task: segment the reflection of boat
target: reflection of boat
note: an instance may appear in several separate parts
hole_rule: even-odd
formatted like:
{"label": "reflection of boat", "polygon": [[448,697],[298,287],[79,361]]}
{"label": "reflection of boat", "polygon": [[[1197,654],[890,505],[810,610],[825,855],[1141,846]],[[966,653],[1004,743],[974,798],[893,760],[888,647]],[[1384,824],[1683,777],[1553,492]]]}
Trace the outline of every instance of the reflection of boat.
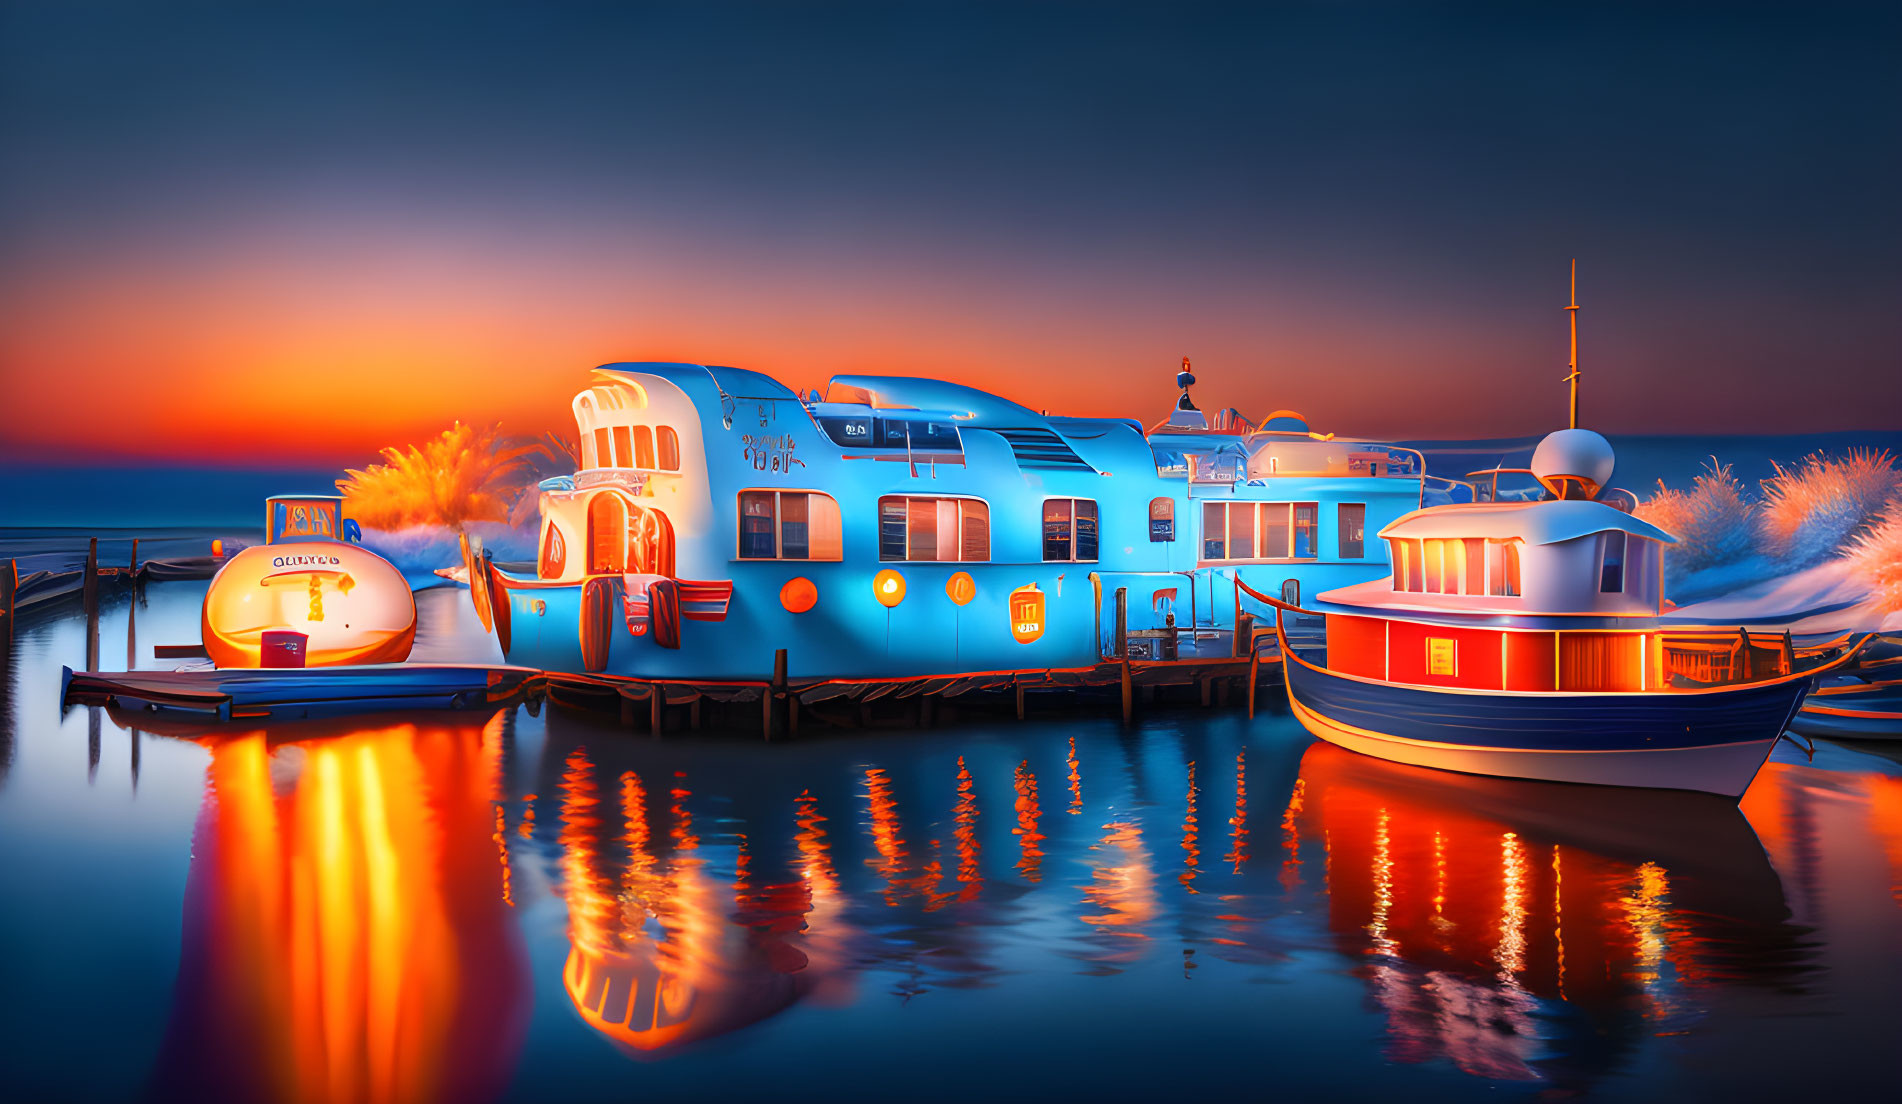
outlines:
{"label": "reflection of boat", "polygon": [[524,953],[506,902],[507,869],[496,829],[510,714],[498,711],[487,723],[409,724],[362,730],[340,722],[293,726],[297,736],[287,741],[278,727],[207,740],[210,760],[186,886],[181,953],[169,1025],[149,1089],[152,1099],[274,1101],[458,1101],[492,1099],[507,1088],[527,1023],[529,984]]}
{"label": "reflection of boat", "polygon": [[1618,1054],[1680,1023],[1700,987],[1726,985],[1790,986],[1806,967],[1802,931],[1791,924],[1782,885],[1737,804],[1704,794],[1610,788],[1589,790],[1550,783],[1453,775],[1358,756],[1324,743],[1310,746],[1302,762],[1301,802],[1291,815],[1303,838],[1327,840],[1328,924],[1343,950],[1356,959],[1388,1026],[1388,1057],[1401,1061],[1449,1060],[1468,1073],[1494,1079],[1580,1082],[1611,1070]]}
{"label": "reflection of boat", "polygon": [[1303,725],[1320,738],[1380,758],[1466,773],[1610,785],[1686,789],[1741,796],[1818,675],[1850,660],[1854,650],[1810,671],[1798,671],[1789,637],[1661,623],[1662,549],[1672,536],[1601,501],[1592,501],[1612,472],[1611,446],[1595,432],[1573,429],[1547,436],[1532,464],[1553,498],[1542,501],[1430,507],[1407,515],[1379,532],[1393,546],[1394,575],[1322,594],[1315,605],[1326,617],[1327,648],[1320,662],[1293,653],[1282,635],[1290,706]]}
{"label": "reflection of boat", "polygon": [[342,519],[340,496],[283,496],[267,500],[267,542],[235,553],[216,574],[207,590],[202,616],[203,645],[218,667],[293,667],[400,662],[408,656],[414,639],[416,611],[412,592],[400,572],[390,563],[355,542],[356,523]]}
{"label": "reflection of boat", "polygon": [[[645,1055],[728,1032],[783,1011],[810,987],[805,956],[768,923],[762,933],[729,922],[727,913],[745,893],[741,886],[727,892],[705,869],[681,787],[655,796],[666,808],[666,827],[657,840],[650,830],[647,791],[638,774],[629,770],[604,794],[585,748],[570,753],[561,777],[562,892],[569,907],[571,950],[563,969],[563,985],[583,1022],[631,1054]],[[811,908],[809,888],[801,887],[800,900],[783,902],[780,911],[797,918]]]}

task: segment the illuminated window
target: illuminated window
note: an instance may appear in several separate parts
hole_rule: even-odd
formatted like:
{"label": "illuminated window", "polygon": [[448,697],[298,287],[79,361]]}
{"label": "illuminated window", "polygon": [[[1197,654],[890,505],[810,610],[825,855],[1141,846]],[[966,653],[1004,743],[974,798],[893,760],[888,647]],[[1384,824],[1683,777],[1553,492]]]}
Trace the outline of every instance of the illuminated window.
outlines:
{"label": "illuminated window", "polygon": [[1467,538],[1463,540],[1464,550],[1464,582],[1462,593],[1470,595],[1484,595],[1486,591],[1486,541],[1482,538]]}
{"label": "illuminated window", "polygon": [[613,466],[609,432],[606,428],[599,428],[593,431],[594,450],[593,467],[609,467]]}
{"label": "illuminated window", "polygon": [[1318,503],[1294,503],[1293,507],[1294,519],[1294,544],[1292,556],[1297,559],[1310,559],[1318,556]]}
{"label": "illuminated window", "polygon": [[667,426],[661,426],[656,429],[658,449],[658,465],[661,470],[678,471],[680,467],[679,441],[675,430]]}
{"label": "illuminated window", "polygon": [[652,431],[648,426],[633,426],[633,466],[640,469],[651,470],[655,469],[655,458]]}
{"label": "illuminated window", "polygon": [[1393,589],[1398,592],[1412,590],[1411,577],[1418,572],[1411,553],[1411,542],[1401,539],[1394,539],[1389,542],[1393,567]]}
{"label": "illuminated window", "polygon": [[1210,502],[1204,505],[1202,558],[1206,560],[1217,560],[1226,559],[1227,510],[1226,504]]}
{"label": "illuminated window", "polygon": [[1045,500],[1043,507],[1043,558],[1047,562],[1095,561],[1098,557],[1098,525],[1097,502],[1087,499],[1054,498]]}
{"label": "illuminated window", "polygon": [[1520,571],[1520,540],[1488,540],[1489,568],[1489,593],[1493,596],[1519,596],[1521,592]]}
{"label": "illuminated window", "polygon": [[1286,558],[1290,556],[1292,544],[1291,506],[1284,503],[1268,503],[1260,506],[1261,532],[1260,550],[1262,558]]}
{"label": "illuminated window", "polygon": [[739,494],[739,559],[760,560],[767,559],[837,561],[842,559],[842,528],[839,508],[833,497],[819,492],[751,490]]}
{"label": "illuminated window", "polygon": [[1600,589],[1602,593],[1622,593],[1624,589],[1624,564],[1627,542],[1625,533],[1621,531],[1607,531],[1601,535],[1601,584]]}
{"label": "illuminated window", "polygon": [[1233,503],[1204,503],[1203,559],[1235,561],[1314,559],[1318,557],[1318,503],[1261,503],[1237,502]]}
{"label": "illuminated window", "polygon": [[1337,535],[1338,557],[1342,559],[1361,559],[1365,557],[1364,543],[1365,539],[1365,520],[1366,508],[1365,504],[1341,503],[1337,509]]}
{"label": "illuminated window", "polygon": [[990,530],[988,505],[979,499],[891,496],[879,499],[879,557],[881,561],[980,562],[990,560]]}
{"label": "illuminated window", "polygon": [[612,431],[614,448],[611,467],[633,467],[633,451],[630,445],[629,427],[625,426],[613,426]]}

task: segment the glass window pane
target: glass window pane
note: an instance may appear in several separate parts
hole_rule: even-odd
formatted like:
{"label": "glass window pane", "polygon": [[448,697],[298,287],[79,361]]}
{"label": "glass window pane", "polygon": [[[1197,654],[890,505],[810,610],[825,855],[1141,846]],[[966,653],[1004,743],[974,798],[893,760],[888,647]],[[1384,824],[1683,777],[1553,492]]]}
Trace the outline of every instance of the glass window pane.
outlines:
{"label": "glass window pane", "polygon": [[966,500],[961,503],[962,538],[960,559],[969,562],[983,562],[990,560],[990,527],[988,505],[980,501]]}
{"label": "glass window pane", "polygon": [[1338,557],[1344,559],[1364,559],[1365,523],[1366,506],[1362,504],[1339,504],[1337,516],[1337,532]]}
{"label": "glass window pane", "polygon": [[810,553],[808,494],[796,492],[782,492],[779,499],[780,519],[780,559],[807,559]]}
{"label": "glass window pane", "polygon": [[907,530],[908,548],[906,558],[913,561],[930,561],[938,558],[937,501],[926,498],[908,499],[908,521]]}
{"label": "glass window pane", "polygon": [[607,428],[600,428],[593,431],[594,449],[595,453],[594,466],[603,468],[613,466],[610,436]]}
{"label": "glass window pane", "polygon": [[656,430],[658,442],[658,466],[661,470],[676,471],[680,468],[678,437],[676,431],[670,427],[662,426]]}
{"label": "glass window pane", "polygon": [[1228,558],[1238,560],[1255,558],[1255,503],[1230,503],[1228,510]]}
{"label": "glass window pane", "polygon": [[1464,538],[1465,557],[1462,592],[1471,595],[1483,595],[1485,591],[1485,563],[1486,541],[1481,538]]}
{"label": "glass window pane", "polygon": [[1045,561],[1067,561],[1071,559],[1071,541],[1073,510],[1073,499],[1050,499],[1045,501],[1043,509],[1043,532],[1044,550],[1043,557]]}
{"label": "glass window pane", "polygon": [[1423,541],[1416,539],[1406,541],[1407,552],[1412,568],[1409,579],[1408,591],[1416,593],[1424,592],[1425,561]]}
{"label": "glass window pane", "polygon": [[769,491],[747,491],[740,494],[740,559],[772,559],[777,557],[774,529],[774,493]]}
{"label": "glass window pane", "polygon": [[1409,543],[1404,540],[1395,539],[1390,541],[1390,553],[1393,569],[1393,590],[1404,591],[1409,589],[1409,579],[1411,572],[1409,551]]}
{"label": "glass window pane", "polygon": [[625,426],[613,426],[612,430],[614,445],[612,467],[629,467],[633,462],[633,453],[630,443],[629,429]]}
{"label": "glass window pane", "polygon": [[1285,503],[1270,503],[1261,505],[1262,528],[1261,556],[1265,558],[1288,558],[1291,552],[1290,506]]}
{"label": "glass window pane", "polygon": [[1624,564],[1626,545],[1626,534],[1621,531],[1608,531],[1603,534],[1603,550],[1601,580],[1601,593],[1621,593],[1624,589]]}
{"label": "glass window pane", "polygon": [[1094,561],[1098,559],[1098,546],[1097,503],[1093,500],[1078,499],[1075,505],[1075,558],[1080,561]]}
{"label": "glass window pane", "polygon": [[1317,526],[1318,512],[1318,503],[1296,503],[1294,507],[1294,542],[1293,557],[1298,558],[1315,558],[1318,554]]}
{"label": "glass window pane", "polygon": [[1202,558],[1206,560],[1219,560],[1225,558],[1226,542],[1226,506],[1222,503],[1209,502],[1204,504],[1202,528]]}
{"label": "glass window pane", "polygon": [[1503,543],[1502,549],[1505,563],[1504,580],[1504,594],[1508,596],[1519,596],[1521,592],[1519,549],[1521,543],[1515,539]]}
{"label": "glass window pane", "polygon": [[814,560],[837,561],[842,560],[842,526],[839,506],[831,496],[817,493],[807,494],[809,520],[809,558]]}
{"label": "glass window pane", "polygon": [[907,531],[907,514],[906,499],[897,495],[879,499],[879,557],[881,561],[901,561],[906,559]]}
{"label": "glass window pane", "polygon": [[632,454],[634,467],[651,470],[655,467],[655,460],[651,429],[646,426],[634,426],[633,431],[634,449]]}
{"label": "glass window pane", "polygon": [[943,561],[954,561],[958,559],[961,537],[959,522],[959,499],[944,498],[934,500],[936,512],[936,531],[940,536],[937,559]]}

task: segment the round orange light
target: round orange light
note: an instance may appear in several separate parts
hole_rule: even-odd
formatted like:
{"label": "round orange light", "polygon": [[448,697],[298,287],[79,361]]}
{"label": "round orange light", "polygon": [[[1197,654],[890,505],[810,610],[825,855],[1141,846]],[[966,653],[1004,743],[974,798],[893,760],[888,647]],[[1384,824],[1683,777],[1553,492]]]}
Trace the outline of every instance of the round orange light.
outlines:
{"label": "round orange light", "polygon": [[906,586],[903,576],[894,570],[888,569],[879,571],[874,579],[874,590],[877,600],[888,608],[896,607],[904,599]]}
{"label": "round orange light", "polygon": [[958,571],[948,578],[945,589],[948,596],[957,606],[967,605],[975,597],[975,581],[968,572]]}
{"label": "round orange light", "polygon": [[818,592],[816,586],[811,580],[804,577],[794,577],[782,586],[779,597],[784,608],[793,613],[798,614],[806,612],[813,608],[818,598]]}
{"label": "round orange light", "polygon": [[211,553],[214,558],[222,558],[224,555],[223,543],[221,539],[214,539],[211,543],[212,552]]}

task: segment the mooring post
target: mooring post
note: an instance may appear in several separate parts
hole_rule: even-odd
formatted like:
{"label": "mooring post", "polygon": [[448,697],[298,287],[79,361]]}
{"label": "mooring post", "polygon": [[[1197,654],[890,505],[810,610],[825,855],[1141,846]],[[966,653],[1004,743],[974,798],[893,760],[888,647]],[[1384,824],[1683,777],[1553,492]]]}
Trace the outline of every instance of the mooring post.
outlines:
{"label": "mooring post", "polygon": [[1119,660],[1122,715],[1124,724],[1129,724],[1133,719],[1133,696],[1132,677],[1127,643],[1128,621],[1128,587],[1118,587],[1115,594],[1114,627],[1114,651]]}
{"label": "mooring post", "polygon": [[1016,716],[1019,721],[1024,720],[1026,716],[1026,708],[1025,687],[1021,680],[1014,680]]}
{"label": "mooring post", "polygon": [[778,735],[776,702],[784,697],[787,685],[787,649],[775,649],[772,680],[763,698],[763,718],[765,729],[765,738],[770,741]]}
{"label": "mooring post", "polygon": [[651,686],[650,699],[650,732],[657,736],[663,732],[665,719],[664,712],[665,701],[664,692],[660,684],[656,683]]}
{"label": "mooring post", "polygon": [[12,637],[15,615],[17,586],[18,582],[17,559],[8,559],[4,572],[0,570],[0,620],[5,622],[0,628],[8,638]]}
{"label": "mooring post", "polygon": [[98,539],[89,537],[89,546],[82,584],[82,597],[87,626],[86,631],[86,671],[98,670]]}
{"label": "mooring post", "polygon": [[139,538],[135,537],[132,540],[131,554],[128,572],[130,577],[136,577],[138,565],[138,550]]}

